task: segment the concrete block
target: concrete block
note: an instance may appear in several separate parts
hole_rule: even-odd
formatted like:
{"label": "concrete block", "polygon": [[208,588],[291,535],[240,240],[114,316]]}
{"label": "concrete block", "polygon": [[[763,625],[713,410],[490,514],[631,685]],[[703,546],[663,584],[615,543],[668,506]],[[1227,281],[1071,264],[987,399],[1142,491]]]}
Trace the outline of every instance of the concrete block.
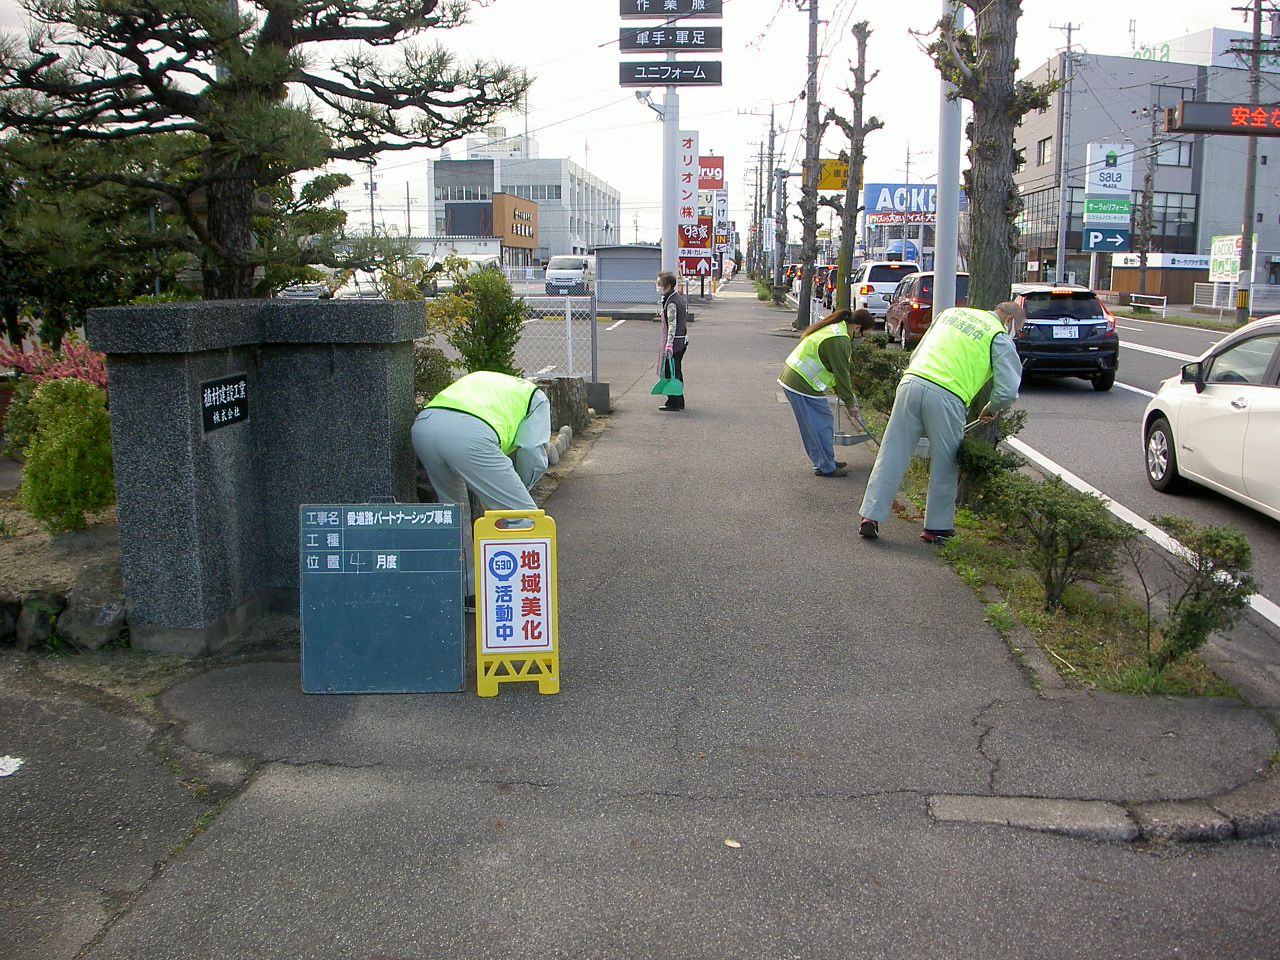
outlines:
{"label": "concrete block", "polygon": [[97,650],[118,637],[125,624],[126,612],[122,574],[120,562],[114,558],[93,560],[81,566],[67,600],[67,607],[57,619],[57,631],[85,651]]}
{"label": "concrete block", "polygon": [[1044,798],[937,795],[929,797],[930,813],[939,821],[978,823],[1009,826],[1107,842],[1126,842],[1138,839],[1139,829],[1123,808],[1110,802]]}
{"label": "concrete block", "polygon": [[1210,798],[1208,802],[1214,809],[1230,819],[1234,825],[1236,836],[1241,840],[1280,832],[1280,779],[1270,777],[1247,783],[1227,793]]}
{"label": "concrete block", "polygon": [[1196,800],[1145,803],[1132,807],[1132,813],[1139,825],[1144,839],[1187,842],[1220,841],[1233,838],[1235,831],[1232,821],[1202,801]]}

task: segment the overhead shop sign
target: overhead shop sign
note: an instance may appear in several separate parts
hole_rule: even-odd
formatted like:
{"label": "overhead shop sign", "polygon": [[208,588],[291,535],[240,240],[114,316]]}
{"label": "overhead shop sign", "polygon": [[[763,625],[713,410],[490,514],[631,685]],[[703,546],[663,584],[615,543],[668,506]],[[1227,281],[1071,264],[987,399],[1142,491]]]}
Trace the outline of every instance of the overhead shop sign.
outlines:
{"label": "overhead shop sign", "polygon": [[708,18],[717,20],[723,16],[723,0],[620,0],[620,18],[625,19],[663,19],[667,20]]}
{"label": "overhead shop sign", "polygon": [[1252,104],[1237,102],[1179,101],[1178,107],[1166,113],[1166,132],[1194,132],[1271,137],[1280,136],[1280,104]]}
{"label": "overhead shop sign", "polygon": [[718,61],[638,61],[619,64],[620,86],[627,87],[676,86],[722,86],[722,63]]}
{"label": "overhead shop sign", "polygon": [[721,27],[698,27],[661,25],[641,28],[624,27],[620,29],[619,48],[621,52],[628,53],[659,51],[719,52],[723,50]]}

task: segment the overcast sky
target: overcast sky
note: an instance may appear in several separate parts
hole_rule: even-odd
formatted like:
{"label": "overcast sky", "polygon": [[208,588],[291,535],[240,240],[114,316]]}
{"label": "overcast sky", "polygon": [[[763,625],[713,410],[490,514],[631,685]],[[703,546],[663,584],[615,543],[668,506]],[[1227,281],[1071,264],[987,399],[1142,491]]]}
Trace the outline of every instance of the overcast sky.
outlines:
{"label": "overcast sky", "polygon": [[[619,3],[615,0],[493,0],[473,5],[472,24],[454,31],[432,31],[432,38],[460,54],[524,66],[535,78],[527,114],[501,119],[510,134],[528,128],[544,157],[569,157],[622,192],[622,241],[657,240],[660,215],[661,126],[655,113],[636,101],[633,90],[618,87]],[[798,171],[803,148],[804,104],[798,97],[805,87],[808,15],[792,0],[724,0],[723,87],[681,89],[681,128],[699,130],[702,153],[724,155],[731,214],[744,232],[754,190],[754,167],[760,145],[768,139],[768,112],[773,105],[780,165]],[[865,110],[887,125],[868,139],[867,182],[902,182],[910,150],[911,180],[932,180],[937,168],[938,76],[913,31],[928,33],[942,11],[942,0],[815,0],[820,6],[820,101],[847,115],[850,102],[843,89],[853,81],[848,67],[857,50],[849,26],[860,20],[869,20],[868,69],[880,73],[869,85]],[[1102,55],[1128,55],[1134,48],[1209,28],[1248,29],[1234,2],[1174,3],[1167,0],[1075,0],[1071,3],[1024,0],[1017,51],[1024,74],[1065,49],[1070,21],[1074,48]],[[425,201],[423,163],[434,153],[385,154],[377,169],[384,218],[403,225],[406,187],[414,200]],[[13,26],[20,20],[17,0],[0,0],[0,25]],[[356,187],[343,205],[354,211],[368,209],[362,189]],[[844,138],[833,128],[824,145],[823,156],[834,156]]]}

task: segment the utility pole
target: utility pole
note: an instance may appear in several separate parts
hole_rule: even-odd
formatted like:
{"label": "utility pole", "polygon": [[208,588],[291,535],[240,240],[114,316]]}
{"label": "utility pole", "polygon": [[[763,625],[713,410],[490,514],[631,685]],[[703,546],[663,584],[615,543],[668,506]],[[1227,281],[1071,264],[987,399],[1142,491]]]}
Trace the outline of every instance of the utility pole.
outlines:
{"label": "utility pole", "polygon": [[1153,207],[1154,181],[1157,163],[1158,143],[1157,139],[1161,114],[1160,109],[1154,105],[1151,109],[1151,131],[1138,215],[1137,219],[1139,260],[1138,285],[1138,294],[1147,293],[1146,285],[1149,254],[1152,246],[1154,229],[1154,211]]}
{"label": "utility pole", "polygon": [[374,179],[374,172],[375,164],[373,160],[367,161],[368,167],[368,181],[366,187],[369,194],[370,224],[370,236],[373,236],[376,232],[375,195],[376,197],[377,185]]}
{"label": "utility pole", "polygon": [[820,170],[820,147],[823,128],[819,121],[819,111],[817,77],[818,61],[818,0],[797,0],[797,6],[806,1],[809,17],[808,56],[808,78],[806,88],[806,146],[802,172],[802,193],[800,204],[802,227],[801,259],[803,264],[795,329],[801,330],[809,325],[817,240],[818,183]]}
{"label": "utility pole", "polygon": [[[1249,321],[1254,254],[1253,241],[1256,195],[1257,136],[1249,136],[1247,140],[1240,264],[1238,279],[1236,314],[1236,324],[1243,325]],[[1251,47],[1249,51],[1249,104],[1256,106],[1259,102],[1261,43],[1262,0],[1254,0],[1252,7],[1253,19]]]}
{"label": "utility pole", "polygon": [[[770,115],[770,123],[768,147],[768,161],[766,181],[766,190],[767,196],[765,207],[767,215],[772,213],[774,209],[775,153],[775,127],[774,106],[771,102]],[[768,256],[768,244],[765,244],[765,267],[767,271],[771,266],[773,270],[773,284],[781,284],[781,274],[780,265],[783,253],[775,244],[772,260]],[[778,231],[775,223],[775,239]]]}
{"label": "utility pole", "polygon": [[1060,101],[1059,174],[1059,194],[1055,275],[1058,283],[1065,283],[1067,278],[1066,267],[1066,238],[1070,206],[1068,181],[1070,145],[1070,124],[1072,104],[1072,71],[1074,64],[1072,41],[1074,25],[1069,22],[1065,27],[1056,28],[1065,31],[1067,42],[1066,49],[1060,60],[1060,70],[1065,82]]}
{"label": "utility pole", "polygon": [[[940,89],[938,186],[935,232],[934,292],[933,307],[935,315],[955,305],[959,237],[958,224],[962,111],[960,98],[954,96],[955,88],[944,80]],[[963,4],[955,0],[943,0],[943,18],[951,17],[957,30],[963,27]]]}

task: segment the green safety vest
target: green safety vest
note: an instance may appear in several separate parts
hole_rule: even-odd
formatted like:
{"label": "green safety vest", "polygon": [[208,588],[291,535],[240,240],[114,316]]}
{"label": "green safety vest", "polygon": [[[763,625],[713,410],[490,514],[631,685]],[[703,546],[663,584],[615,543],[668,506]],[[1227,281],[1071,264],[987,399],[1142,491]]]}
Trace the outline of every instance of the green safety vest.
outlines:
{"label": "green safety vest", "polygon": [[834,383],[835,375],[825,367],[819,355],[819,348],[822,342],[834,336],[849,337],[846,322],[842,321],[826,326],[803,338],[787,358],[786,363],[819,393],[823,393]]}
{"label": "green safety vest", "polygon": [[530,403],[537,386],[529,380],[494,372],[481,371],[466,375],[442,390],[427,404],[427,408],[447,408],[470,414],[488,423],[497,435],[503,453],[510,453],[514,448],[515,437],[520,424],[528,413]]}
{"label": "green safety vest", "polygon": [[931,381],[953,393],[968,404],[992,375],[991,347],[995,336],[1005,331],[1002,323],[993,312],[954,306],[934,318],[926,334],[916,348],[905,372]]}

